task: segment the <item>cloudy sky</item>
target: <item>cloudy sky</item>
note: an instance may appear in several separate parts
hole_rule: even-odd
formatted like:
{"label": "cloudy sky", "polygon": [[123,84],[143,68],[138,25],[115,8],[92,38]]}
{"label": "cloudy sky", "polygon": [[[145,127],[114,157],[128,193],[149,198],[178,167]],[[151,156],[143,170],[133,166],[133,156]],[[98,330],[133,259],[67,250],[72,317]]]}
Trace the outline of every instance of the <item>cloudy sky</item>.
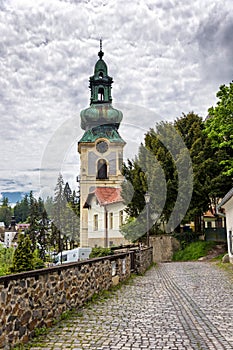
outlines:
{"label": "cloudy sky", "polygon": [[[208,108],[216,103],[216,93],[221,84],[228,84],[233,79],[233,1],[207,0],[138,0],[131,2],[123,0],[0,0],[0,162],[0,193],[28,192],[32,190],[43,195],[49,194],[54,188],[58,172],[62,171],[64,178],[70,182],[72,189],[76,186],[75,179],[79,172],[79,157],[77,151],[77,143],[83,132],[80,127],[80,110],[88,106],[90,97],[88,80],[93,71],[99,49],[99,37],[103,38],[104,58],[109,68],[109,75],[114,77],[113,92],[113,104],[124,112],[124,119],[119,132],[127,142],[126,156],[132,156],[147,129],[154,126],[157,119],[172,120],[191,110],[205,118]],[[50,179],[46,174],[49,168]]]}

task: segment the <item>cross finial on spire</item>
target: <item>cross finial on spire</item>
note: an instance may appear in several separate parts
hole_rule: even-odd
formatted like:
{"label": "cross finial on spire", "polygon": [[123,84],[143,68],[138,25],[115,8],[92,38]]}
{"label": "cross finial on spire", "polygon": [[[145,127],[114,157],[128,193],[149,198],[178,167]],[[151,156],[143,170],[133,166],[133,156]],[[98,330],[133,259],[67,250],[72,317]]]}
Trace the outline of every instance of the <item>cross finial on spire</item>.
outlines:
{"label": "cross finial on spire", "polygon": [[101,60],[104,54],[104,52],[102,50],[102,37],[100,40],[100,50],[98,54],[98,55]]}

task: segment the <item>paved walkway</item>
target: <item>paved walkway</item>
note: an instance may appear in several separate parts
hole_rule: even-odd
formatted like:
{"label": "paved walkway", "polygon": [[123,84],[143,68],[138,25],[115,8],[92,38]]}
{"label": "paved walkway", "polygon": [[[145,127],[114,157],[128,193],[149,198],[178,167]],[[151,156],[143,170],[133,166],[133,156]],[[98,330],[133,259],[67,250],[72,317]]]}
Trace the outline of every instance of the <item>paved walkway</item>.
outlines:
{"label": "paved walkway", "polygon": [[145,276],[136,278],[132,284],[124,286],[115,293],[114,297],[91,305],[91,307],[83,309],[81,317],[76,316],[59,324],[50,331],[48,335],[31,347],[31,350],[45,349],[50,350],[70,349],[77,350],[81,349],[116,350],[122,349],[191,350],[233,350],[233,282],[226,273],[209,263],[199,262],[188,262],[186,263],[172,263],[162,264],[148,271]]}

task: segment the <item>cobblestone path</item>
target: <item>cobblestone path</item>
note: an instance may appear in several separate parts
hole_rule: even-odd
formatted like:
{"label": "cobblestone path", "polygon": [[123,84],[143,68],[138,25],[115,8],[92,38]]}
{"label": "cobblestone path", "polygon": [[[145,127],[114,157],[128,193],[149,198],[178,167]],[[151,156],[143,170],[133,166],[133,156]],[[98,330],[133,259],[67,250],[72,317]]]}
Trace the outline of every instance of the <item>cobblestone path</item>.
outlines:
{"label": "cobblestone path", "polygon": [[147,272],[145,276],[135,278],[131,284],[125,285],[119,290],[114,293],[114,297],[94,303],[82,310],[82,314],[77,315],[57,325],[45,336],[31,346],[31,350],[45,349],[50,350],[70,349],[77,350],[81,349],[116,350],[122,349],[191,350],[233,350],[233,282],[226,273],[210,263],[198,262],[188,262],[186,263],[171,263],[161,264]]}

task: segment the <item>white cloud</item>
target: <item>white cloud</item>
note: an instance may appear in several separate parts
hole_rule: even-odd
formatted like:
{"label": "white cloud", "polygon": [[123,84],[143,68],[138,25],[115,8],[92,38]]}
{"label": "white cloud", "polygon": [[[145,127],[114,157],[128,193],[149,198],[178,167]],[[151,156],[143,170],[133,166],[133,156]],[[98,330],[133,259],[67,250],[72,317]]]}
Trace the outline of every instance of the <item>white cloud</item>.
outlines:
{"label": "white cloud", "polygon": [[227,8],[219,5],[216,5],[208,15],[200,24],[197,34],[197,40],[199,45],[201,66],[200,64],[201,73],[205,79],[209,79],[211,82],[219,84],[226,83],[232,80],[233,72],[232,64],[233,56],[233,38],[232,34],[233,30],[233,16],[232,12],[233,6]]}
{"label": "white cloud", "polygon": [[[122,102],[124,109],[124,121],[121,130],[123,137],[127,138],[127,128],[136,141],[141,142],[140,133],[143,137],[144,130],[153,127],[157,118],[174,119],[192,110],[205,118],[208,108],[215,103],[215,95],[221,83],[229,83],[232,79],[232,6],[230,1],[224,1],[224,9],[218,1],[198,0],[194,2],[174,0],[138,0],[130,5],[123,0],[115,1],[79,1],[39,0],[35,2],[23,0],[1,1],[0,10],[0,32],[1,36],[0,51],[0,101],[1,173],[0,192],[6,190],[23,192],[32,189],[39,192],[39,172],[34,170],[40,168],[47,144],[66,121],[72,120],[77,128],[76,139],[71,138],[61,165],[69,179],[75,178],[78,172],[78,157],[75,144],[81,134],[79,112],[89,104],[88,78],[92,75],[98,52],[98,39],[103,36],[104,59],[108,65],[110,75],[114,77],[113,92],[113,103]],[[124,107],[129,104],[143,106],[137,118],[133,117],[132,109]],[[151,109],[153,116],[149,113],[146,109]]]}

